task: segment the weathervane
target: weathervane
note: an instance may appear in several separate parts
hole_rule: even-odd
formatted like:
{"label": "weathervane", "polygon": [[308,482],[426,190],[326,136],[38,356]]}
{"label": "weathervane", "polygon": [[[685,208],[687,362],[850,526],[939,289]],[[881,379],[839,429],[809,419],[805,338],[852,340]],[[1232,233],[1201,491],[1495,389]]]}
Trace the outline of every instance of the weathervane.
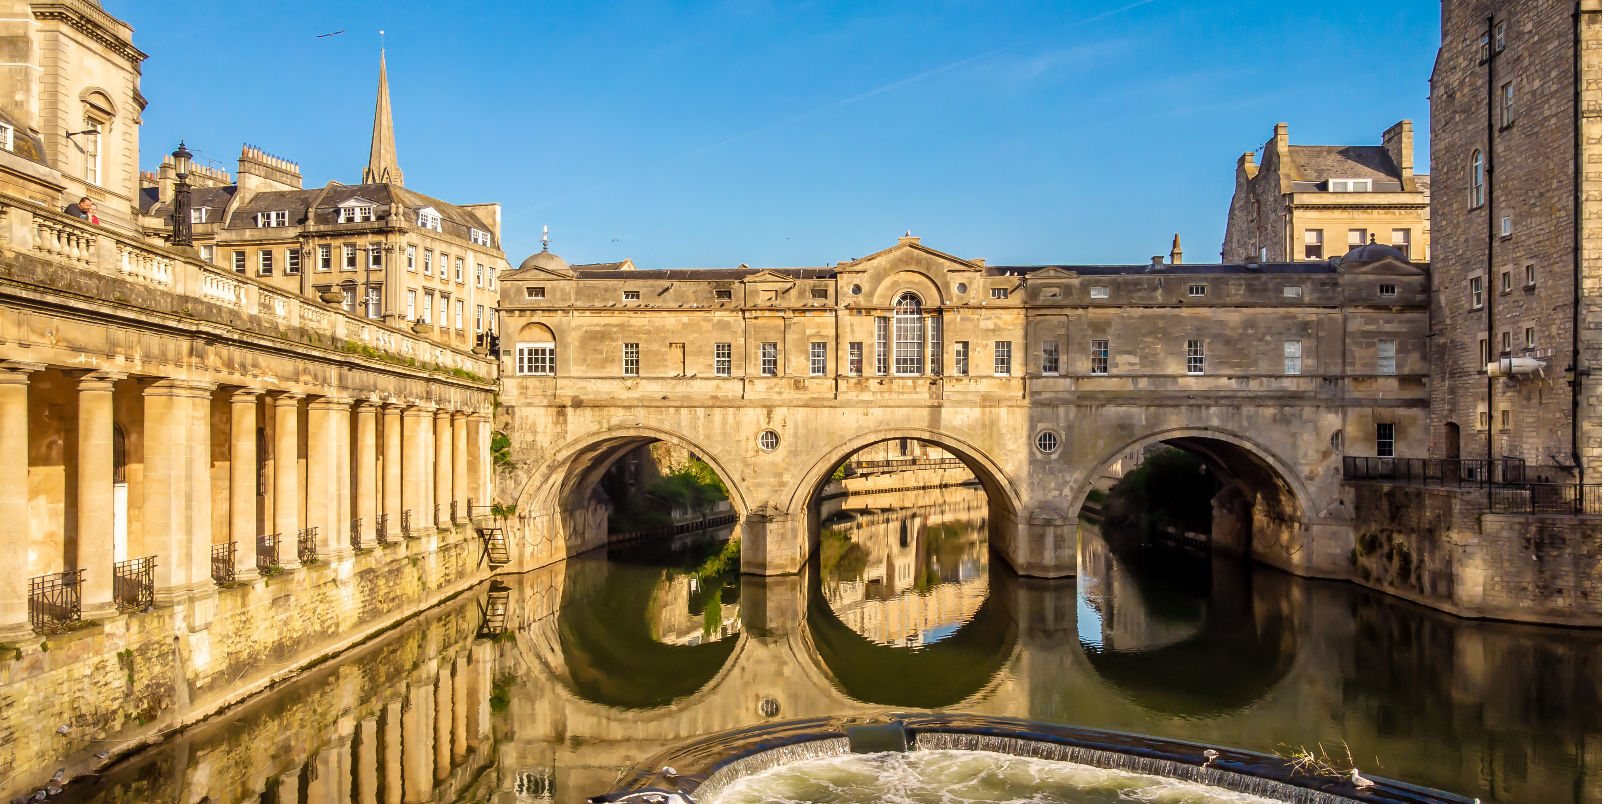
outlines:
{"label": "weathervane", "polygon": [[543,225],[542,244],[542,250],[547,252],[549,244],[549,226]]}

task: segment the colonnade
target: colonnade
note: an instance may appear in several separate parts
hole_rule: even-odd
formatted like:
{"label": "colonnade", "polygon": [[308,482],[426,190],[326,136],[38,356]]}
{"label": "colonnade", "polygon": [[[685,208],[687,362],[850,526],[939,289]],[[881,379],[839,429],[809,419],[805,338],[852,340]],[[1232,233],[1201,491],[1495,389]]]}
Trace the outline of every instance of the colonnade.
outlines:
{"label": "colonnade", "polygon": [[358,719],[343,717],[336,734],[302,765],[276,776],[276,783],[263,783],[263,788],[276,788],[276,801],[286,804],[420,804],[437,800],[436,789],[467,761],[470,752],[483,746],[490,733],[490,664],[477,652],[470,663],[468,655],[430,660],[420,670],[432,680],[410,683],[379,700],[376,713]]}
{"label": "colonnade", "polygon": [[[170,605],[223,583],[255,581],[261,568],[299,569],[302,554],[330,562],[407,537],[429,536],[470,519],[469,500],[482,505],[490,496],[490,414],[435,401],[321,394],[103,371],[76,371],[8,360],[0,365],[0,542],[0,643],[37,631],[40,606],[55,613],[63,604],[40,596],[76,597],[84,619],[104,618],[123,608]],[[117,581],[142,571],[146,599],[130,600],[131,582]],[[277,553],[259,562],[259,546]]]}

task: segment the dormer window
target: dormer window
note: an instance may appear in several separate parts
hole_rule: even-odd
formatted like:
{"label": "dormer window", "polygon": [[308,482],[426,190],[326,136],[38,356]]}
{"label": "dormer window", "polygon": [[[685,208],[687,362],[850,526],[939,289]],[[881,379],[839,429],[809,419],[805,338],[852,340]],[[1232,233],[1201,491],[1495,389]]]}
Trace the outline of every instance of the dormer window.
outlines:
{"label": "dormer window", "polygon": [[197,207],[190,210],[190,222],[194,224],[207,222],[208,212],[208,208],[202,207]]}
{"label": "dormer window", "polygon": [[376,220],[376,208],[374,204],[363,199],[355,198],[338,205],[339,213],[338,222],[342,223],[357,222],[371,222]]}
{"label": "dormer window", "polygon": [[1371,180],[1367,179],[1332,179],[1328,181],[1328,190],[1332,192],[1371,192]]}
{"label": "dormer window", "polygon": [[14,144],[15,132],[13,127],[4,123],[0,123],[0,147],[8,151],[14,150]]}
{"label": "dormer window", "polygon": [[426,207],[418,211],[417,225],[421,228],[437,231],[442,231],[441,218],[437,211],[430,207]]}
{"label": "dormer window", "polygon": [[476,244],[489,247],[491,244],[491,238],[489,233],[472,228],[470,228],[470,241]]}
{"label": "dormer window", "polygon": [[[283,210],[256,213],[256,224],[260,228],[288,226],[288,210]],[[194,210],[202,213],[200,222],[204,222],[205,208]],[[192,213],[192,222],[196,222],[194,218]]]}

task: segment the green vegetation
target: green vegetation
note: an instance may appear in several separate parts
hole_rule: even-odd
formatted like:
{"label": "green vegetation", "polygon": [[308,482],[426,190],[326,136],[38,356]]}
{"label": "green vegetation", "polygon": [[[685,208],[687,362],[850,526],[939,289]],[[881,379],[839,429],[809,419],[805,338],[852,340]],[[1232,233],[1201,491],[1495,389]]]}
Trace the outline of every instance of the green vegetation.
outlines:
{"label": "green vegetation", "polygon": [[1102,505],[1107,499],[1107,492],[1097,488],[1093,488],[1088,493],[1086,500],[1098,505]]}
{"label": "green vegetation", "polygon": [[835,530],[822,531],[820,538],[820,554],[821,578],[831,582],[839,583],[851,581],[861,577],[867,568],[868,554],[866,550],[843,533]]}
{"label": "green vegetation", "polygon": [[847,462],[843,462],[841,465],[837,466],[831,475],[829,480],[836,481],[844,480],[847,476]]}
{"label": "green vegetation", "polygon": [[499,503],[493,503],[491,506],[491,512],[492,516],[498,519],[505,519],[514,516],[517,510],[517,505],[504,506]]}
{"label": "green vegetation", "polygon": [[497,712],[505,711],[510,706],[510,689],[516,681],[516,676],[509,674],[504,674],[496,678],[493,683],[492,692],[489,701],[492,711]]}
{"label": "green vegetation", "polygon": [[511,445],[510,438],[503,432],[498,430],[493,432],[490,446],[493,463],[496,467],[506,469],[515,469],[516,465],[512,460],[510,451]]}
{"label": "green vegetation", "polygon": [[717,503],[729,498],[726,486],[708,464],[698,459],[692,461],[652,482],[647,488],[647,494],[676,506],[693,509],[705,514]]}
{"label": "green vegetation", "polygon": [[[431,364],[419,364],[415,359],[398,356],[377,350],[367,345],[348,340],[343,347],[343,352],[359,355],[371,359],[447,375],[480,383],[489,383],[486,379],[472,372],[456,368],[447,368],[443,366]],[[309,341],[316,342],[316,334],[308,332],[306,336]]]}

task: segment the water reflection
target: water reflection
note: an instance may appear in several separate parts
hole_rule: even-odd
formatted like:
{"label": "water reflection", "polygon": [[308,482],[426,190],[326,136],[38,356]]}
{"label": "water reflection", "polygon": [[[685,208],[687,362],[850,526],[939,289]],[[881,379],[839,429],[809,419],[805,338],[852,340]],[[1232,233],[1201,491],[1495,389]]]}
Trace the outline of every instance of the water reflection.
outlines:
{"label": "water reflection", "polygon": [[1346,740],[1367,769],[1380,761],[1377,773],[1496,801],[1599,802],[1600,640],[1597,632],[1462,621],[1346,584],[1298,579],[1263,567],[1219,562],[1164,568],[1125,560],[1089,531],[1082,540],[1082,577],[1064,582],[1019,578],[985,555],[981,514],[956,514],[969,498],[955,494],[940,504],[833,524],[843,537],[799,577],[736,577],[719,565],[720,544],[645,545],[588,556],[505,580],[505,616],[486,587],[110,770],[97,785],[70,785],[66,798],[77,801],[410,804],[458,801],[577,802],[610,786],[621,770],[657,751],[711,732],[781,719],[923,707],[1046,720],[1205,741],[1262,751]]}

